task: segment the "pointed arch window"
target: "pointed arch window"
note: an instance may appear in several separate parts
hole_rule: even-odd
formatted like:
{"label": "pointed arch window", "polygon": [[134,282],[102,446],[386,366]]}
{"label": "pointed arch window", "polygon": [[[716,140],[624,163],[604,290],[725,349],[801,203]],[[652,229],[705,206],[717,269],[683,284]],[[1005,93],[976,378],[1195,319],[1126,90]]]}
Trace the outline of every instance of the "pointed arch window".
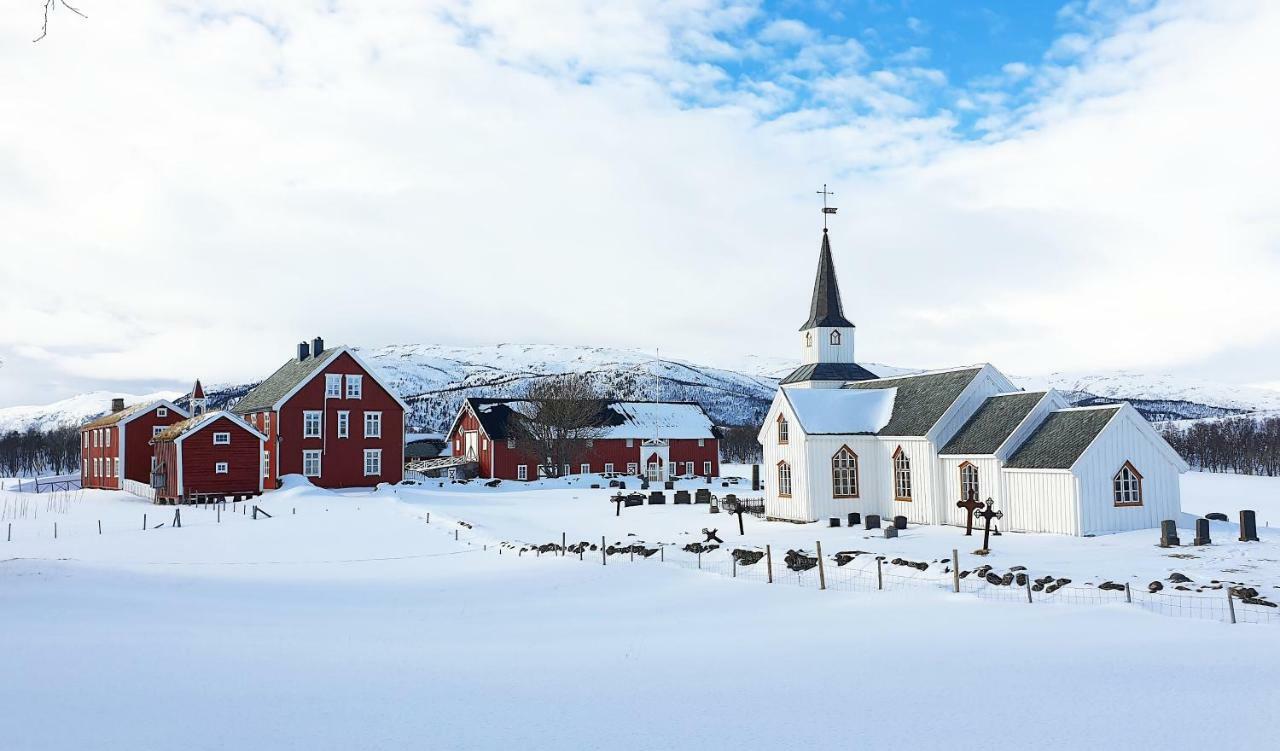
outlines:
{"label": "pointed arch window", "polygon": [[806,332],[805,337],[805,344],[806,348],[811,348],[813,343],[813,338],[811,330],[810,332]]}
{"label": "pointed arch window", "polygon": [[1114,506],[1142,506],[1142,476],[1131,462],[1126,461],[1120,470],[1113,479]]}
{"label": "pointed arch window", "polygon": [[780,415],[777,419],[777,438],[779,444],[785,444],[789,443],[789,424],[785,417]]}
{"label": "pointed arch window", "polygon": [[838,330],[833,330],[830,334],[829,339],[831,346],[839,346],[841,343],[841,334]]}
{"label": "pointed arch window", "polygon": [[792,479],[791,468],[788,462],[782,461],[777,465],[778,481],[778,493],[779,497],[790,498],[792,495]]}
{"label": "pointed arch window", "polygon": [[971,498],[980,500],[980,493],[979,472],[977,467],[973,464],[969,462],[963,462],[959,468],[961,499],[967,499]]}
{"label": "pointed arch window", "polygon": [[895,500],[908,502],[912,500],[911,461],[899,445],[893,456],[893,471]]}
{"label": "pointed arch window", "polygon": [[843,446],[832,458],[832,477],[833,497],[838,498],[859,498],[858,457],[849,447]]}

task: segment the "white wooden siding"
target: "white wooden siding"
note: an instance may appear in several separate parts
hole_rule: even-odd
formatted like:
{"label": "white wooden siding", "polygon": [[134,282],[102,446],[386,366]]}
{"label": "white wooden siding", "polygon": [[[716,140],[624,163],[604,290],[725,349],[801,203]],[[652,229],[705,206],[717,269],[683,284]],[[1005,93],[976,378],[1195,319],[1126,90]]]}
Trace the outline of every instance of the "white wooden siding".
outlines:
{"label": "white wooden siding", "polygon": [[1078,481],[1070,470],[1016,470],[1004,469],[1005,495],[1003,508],[996,508],[1005,512],[1005,518],[1001,520],[1001,528],[1012,531],[1039,532],[1079,535]]}
{"label": "white wooden siding", "polygon": [[[962,499],[960,484],[959,469],[966,461],[976,466],[979,474],[979,501],[984,502],[989,498],[993,500],[995,509],[1000,510],[1005,508],[1005,492],[1000,462],[991,456],[955,457],[948,456],[941,459],[942,475],[942,499],[944,523],[961,526],[965,525],[968,513],[955,505]],[[1001,521],[1001,529],[1005,529],[1009,522]]]}
{"label": "white wooden siding", "polygon": [[[1163,519],[1177,519],[1180,512],[1180,469],[1171,459],[1166,446],[1158,445],[1164,440],[1145,423],[1137,424],[1142,418],[1129,406],[1117,414],[1079,460],[1073,469],[1080,482],[1082,514],[1081,534],[1097,534],[1157,527]],[[1115,507],[1112,481],[1126,461],[1131,462],[1142,476],[1142,506]]]}
{"label": "white wooden siding", "polygon": [[[888,486],[884,478],[887,462],[883,457],[883,445],[873,436],[819,436],[806,436],[805,450],[807,469],[806,475],[807,507],[810,520],[823,520],[835,516],[844,520],[850,512],[881,514],[887,497]],[[834,498],[831,459],[845,445],[858,456],[859,498]]]}

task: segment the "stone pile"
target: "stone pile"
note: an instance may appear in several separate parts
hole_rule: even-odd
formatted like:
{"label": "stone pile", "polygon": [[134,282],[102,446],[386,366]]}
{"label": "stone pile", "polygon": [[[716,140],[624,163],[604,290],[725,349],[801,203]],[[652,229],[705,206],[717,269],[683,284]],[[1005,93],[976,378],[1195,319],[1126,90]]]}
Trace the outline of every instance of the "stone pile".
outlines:
{"label": "stone pile", "polygon": [[787,568],[793,571],[800,572],[810,570],[816,567],[818,563],[818,559],[808,555],[802,551],[794,550],[789,550],[784,558]]}
{"label": "stone pile", "polygon": [[683,547],[683,551],[696,554],[710,552],[719,548],[719,545],[699,542],[694,542]]}
{"label": "stone pile", "polygon": [[764,552],[756,550],[736,549],[730,553],[740,566],[747,566],[755,564],[764,558]]}

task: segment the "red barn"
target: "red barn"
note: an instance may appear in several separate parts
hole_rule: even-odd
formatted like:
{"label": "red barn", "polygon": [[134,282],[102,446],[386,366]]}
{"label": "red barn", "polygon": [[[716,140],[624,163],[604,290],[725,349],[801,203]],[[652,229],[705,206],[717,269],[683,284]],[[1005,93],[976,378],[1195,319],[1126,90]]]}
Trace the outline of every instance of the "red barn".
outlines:
{"label": "red barn", "polygon": [[173,502],[181,499],[233,495],[247,496],[260,494],[263,489],[263,463],[265,436],[234,414],[224,411],[199,414],[161,430],[152,441],[155,465],[151,481],[158,502]]}
{"label": "red barn", "polygon": [[[654,481],[680,477],[719,477],[718,437],[712,422],[700,405],[689,402],[643,402],[607,401],[594,439],[584,440],[576,466],[560,467],[559,474],[613,473],[645,476]],[[449,448],[453,457],[471,459],[479,477],[529,481],[547,473],[529,445],[524,445],[515,437],[511,423],[515,414],[530,414],[528,401],[514,399],[466,399],[448,434]]]}
{"label": "red barn", "polygon": [[150,483],[152,452],[150,442],[158,432],[188,417],[185,411],[166,400],[124,406],[124,399],[112,399],[112,412],[81,426],[81,483],[84,488],[121,489],[123,479],[133,480],[145,485]]}
{"label": "red barn", "polygon": [[234,412],[266,436],[266,488],[278,487],[278,478],[287,474],[303,474],[316,485],[329,488],[366,487],[382,483],[399,483],[403,478],[405,439],[405,413],[408,405],[352,350],[346,347],[326,348],[318,337],[311,344],[299,343],[297,354],[235,404]]}

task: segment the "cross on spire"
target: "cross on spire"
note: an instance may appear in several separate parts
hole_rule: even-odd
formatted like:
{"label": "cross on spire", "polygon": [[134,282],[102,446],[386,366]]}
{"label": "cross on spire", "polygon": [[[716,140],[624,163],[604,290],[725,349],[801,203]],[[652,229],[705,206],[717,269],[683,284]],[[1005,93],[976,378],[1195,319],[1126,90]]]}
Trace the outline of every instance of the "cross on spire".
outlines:
{"label": "cross on spire", "polygon": [[836,194],[828,190],[828,186],[824,182],[822,190],[815,192],[823,196],[823,207],[822,209],[824,225],[824,234],[827,230],[827,215],[836,213],[838,208],[828,206],[828,197]]}

